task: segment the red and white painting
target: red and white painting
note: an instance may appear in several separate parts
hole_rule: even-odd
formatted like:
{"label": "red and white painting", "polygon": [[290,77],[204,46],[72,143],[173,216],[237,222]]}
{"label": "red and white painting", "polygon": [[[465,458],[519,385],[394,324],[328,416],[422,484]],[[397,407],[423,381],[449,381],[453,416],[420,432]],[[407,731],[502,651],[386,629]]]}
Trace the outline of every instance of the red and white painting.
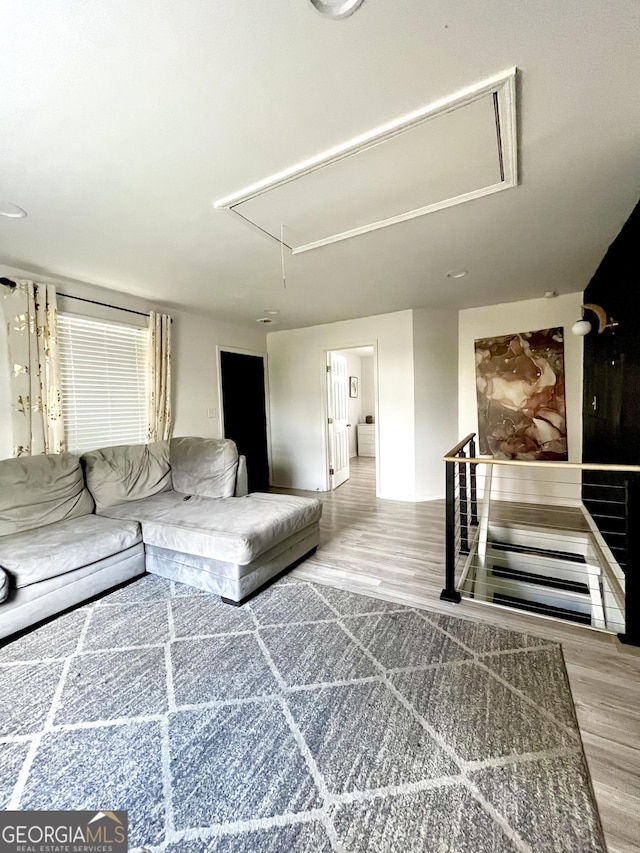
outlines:
{"label": "red and white painting", "polygon": [[479,448],[481,454],[490,454],[495,458],[567,460],[567,448],[564,364],[564,340],[562,327],[531,332],[525,332],[475,340],[475,347]]}

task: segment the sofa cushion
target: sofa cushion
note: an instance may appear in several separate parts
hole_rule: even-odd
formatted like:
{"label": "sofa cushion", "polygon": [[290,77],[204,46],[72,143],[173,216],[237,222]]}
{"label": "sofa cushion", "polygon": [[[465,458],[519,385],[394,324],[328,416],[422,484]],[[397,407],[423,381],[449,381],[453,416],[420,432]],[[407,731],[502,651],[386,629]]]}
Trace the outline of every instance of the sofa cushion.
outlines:
{"label": "sofa cushion", "polygon": [[79,457],[67,452],[59,454],[24,456],[0,461],[0,537],[64,520],[84,516],[93,512],[93,501],[85,486]]}
{"label": "sofa cushion", "polygon": [[81,457],[85,470],[87,485],[95,501],[97,511],[116,504],[143,499],[171,489],[172,485],[168,442],[162,441],[141,445],[124,445],[104,448],[86,453]]}
{"label": "sofa cushion", "polygon": [[140,527],[136,522],[115,520],[91,514],[43,526],[27,532],[16,533],[0,538],[0,566],[13,577],[13,585],[20,588],[57,576],[94,563],[126,549],[141,541]]}
{"label": "sofa cushion", "polygon": [[322,503],[316,499],[291,496],[256,493],[243,497],[224,498],[216,500],[196,495],[185,501],[183,495],[177,492],[169,492],[143,501],[108,508],[104,512],[113,518],[132,518],[141,522],[145,544],[243,565],[249,563],[264,552],[318,520],[322,511]]}
{"label": "sofa cushion", "polygon": [[170,459],[172,471],[173,487],[176,491],[188,494],[217,498],[234,496],[238,466],[238,452],[235,442],[228,439],[211,439],[192,437],[173,438],[170,443]]}

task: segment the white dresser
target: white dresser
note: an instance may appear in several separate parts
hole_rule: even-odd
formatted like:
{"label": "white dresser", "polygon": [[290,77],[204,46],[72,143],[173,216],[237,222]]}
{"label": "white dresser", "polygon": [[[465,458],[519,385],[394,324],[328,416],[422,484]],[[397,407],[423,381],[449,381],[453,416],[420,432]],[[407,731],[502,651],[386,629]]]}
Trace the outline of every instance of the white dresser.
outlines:
{"label": "white dresser", "polygon": [[358,456],[376,456],[375,439],[375,424],[357,423],[357,450]]}

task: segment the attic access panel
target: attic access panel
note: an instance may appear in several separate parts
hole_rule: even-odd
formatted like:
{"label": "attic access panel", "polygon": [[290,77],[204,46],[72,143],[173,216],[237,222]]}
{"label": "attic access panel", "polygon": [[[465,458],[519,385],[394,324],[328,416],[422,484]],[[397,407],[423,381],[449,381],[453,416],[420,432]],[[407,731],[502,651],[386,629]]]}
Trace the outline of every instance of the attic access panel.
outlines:
{"label": "attic access panel", "polygon": [[353,140],[216,202],[214,207],[226,209],[279,243],[281,239],[296,254],[346,239],[517,185],[517,162],[515,96],[515,68],[504,74],[368,132]]}

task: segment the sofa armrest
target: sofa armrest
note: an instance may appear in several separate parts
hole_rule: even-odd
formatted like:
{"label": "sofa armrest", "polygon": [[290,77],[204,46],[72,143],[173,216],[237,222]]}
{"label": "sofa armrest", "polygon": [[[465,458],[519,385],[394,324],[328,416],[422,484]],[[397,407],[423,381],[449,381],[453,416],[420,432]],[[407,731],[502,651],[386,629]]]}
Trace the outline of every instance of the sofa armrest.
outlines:
{"label": "sofa armrest", "polygon": [[248,495],[248,482],[246,458],[244,455],[239,455],[238,460],[238,466],[236,478],[236,482],[234,496],[238,497]]}

